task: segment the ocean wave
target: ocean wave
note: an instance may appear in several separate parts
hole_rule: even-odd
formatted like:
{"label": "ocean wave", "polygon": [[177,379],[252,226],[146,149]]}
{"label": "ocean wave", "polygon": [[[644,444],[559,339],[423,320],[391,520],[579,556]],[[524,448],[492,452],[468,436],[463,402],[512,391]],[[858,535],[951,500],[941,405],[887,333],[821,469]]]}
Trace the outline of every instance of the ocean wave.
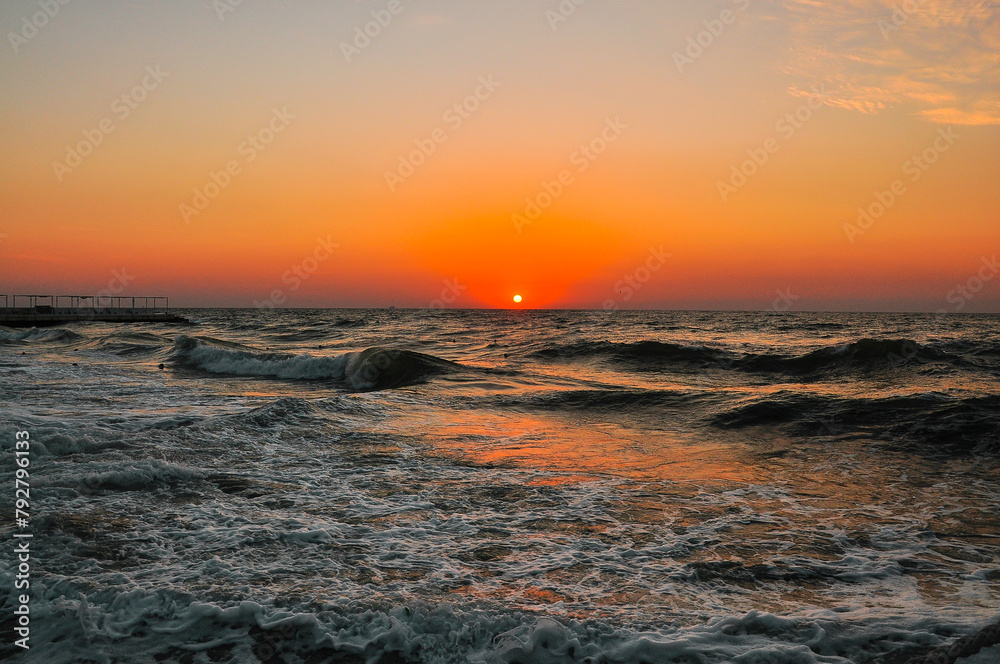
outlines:
{"label": "ocean wave", "polygon": [[1000,357],[1000,344],[991,344],[991,345],[972,351],[972,354],[977,356],[996,357]]}
{"label": "ocean wave", "polygon": [[258,427],[268,427],[299,422],[321,415],[320,411],[305,399],[288,397],[276,401],[254,409],[236,416],[241,420]]}
{"label": "ocean wave", "polygon": [[104,349],[110,352],[121,357],[136,357],[149,356],[154,354],[161,350],[162,346],[158,346],[130,343],[121,343],[117,344],[110,344]]}
{"label": "ocean wave", "polygon": [[599,358],[634,363],[651,362],[702,365],[724,361],[730,358],[730,354],[724,351],[699,345],[684,345],[666,342],[648,340],[626,343],[601,341],[547,346],[532,353],[530,357],[553,360],[571,360],[583,358]]}
{"label": "ocean wave", "polygon": [[305,330],[297,330],[285,333],[272,335],[273,339],[283,342],[305,342],[327,340],[330,336],[330,332],[325,329],[307,329]]}
{"label": "ocean wave", "polygon": [[560,390],[522,396],[502,396],[497,399],[499,405],[507,407],[524,407],[551,410],[619,411],[623,409],[637,409],[692,406],[702,398],[702,393],[679,390],[619,389],[591,389],[589,390]]}
{"label": "ocean wave", "polygon": [[875,559],[864,556],[847,554],[835,560],[823,561],[803,557],[799,557],[750,563],[739,560],[710,560],[696,561],[686,564],[672,576],[678,580],[700,582],[713,582],[719,580],[731,584],[759,584],[775,582],[830,582],[836,580],[857,583],[873,579],[880,579],[902,576],[907,566],[914,567],[921,565],[919,561],[904,558],[897,560],[890,557]]}
{"label": "ocean wave", "polygon": [[165,418],[156,420],[142,427],[152,430],[168,431],[182,428],[190,426],[200,421],[200,417],[182,414],[178,414]]}
{"label": "ocean wave", "polygon": [[121,450],[133,448],[134,445],[125,440],[110,437],[108,432],[102,432],[98,436],[88,434],[74,435],[59,432],[50,434],[42,434],[38,435],[32,446],[32,453],[41,456],[67,456],[75,454],[99,454],[111,449]]}
{"label": "ocean wave", "polygon": [[788,391],[779,392],[738,404],[711,416],[711,424],[719,428],[736,429],[759,426],[786,426],[789,433],[797,435],[862,435],[874,438],[892,446],[926,452],[969,454],[1000,452],[1000,394],[961,398],[935,392],[877,398],[846,398]]}
{"label": "ocean wave", "polygon": [[742,354],[728,350],[701,345],[682,344],[652,340],[624,343],[602,341],[548,346],[534,351],[529,355],[535,359],[569,361],[581,359],[598,359],[639,370],[658,370],[667,365],[681,369],[687,368],[732,370],[748,373],[782,373],[807,376],[833,372],[881,371],[905,367],[922,367],[929,363],[946,364],[968,367],[970,363],[963,358],[930,345],[920,344],[910,339],[878,339],[864,338],[857,341],[823,347],[801,355],[792,355],[776,353],[752,353]]}
{"label": "ocean wave", "polygon": [[728,428],[737,429],[746,427],[788,423],[805,418],[811,419],[824,412],[839,412],[841,400],[836,398],[810,394],[785,391],[780,392],[747,402],[742,402],[737,405],[715,414],[711,420],[712,424],[720,428]]}
{"label": "ocean wave", "polygon": [[1000,396],[993,395],[955,400],[940,400],[909,416],[903,417],[884,428],[884,434],[891,438],[904,441],[904,447],[927,448],[949,452],[986,453],[995,454],[1000,452]]}
{"label": "ocean wave", "polygon": [[367,325],[368,323],[367,319],[363,318],[357,319],[342,318],[338,318],[333,324],[337,327],[361,327]]}
{"label": "ocean wave", "polygon": [[[247,600],[224,607],[166,590],[148,591],[140,588],[114,593],[96,589],[88,596],[56,595],[58,586],[32,604],[32,651],[39,661],[62,664],[84,661],[229,662],[340,662],[347,664],[406,662],[433,664],[557,664],[661,662],[736,662],[740,664],[856,664],[902,660],[954,642],[957,634],[973,633],[979,626],[939,620],[901,619],[880,629],[861,613],[851,616],[817,609],[801,615],[785,616],[753,610],[741,615],[715,617],[694,626],[639,629],[616,627],[593,620],[573,620],[443,605],[437,607],[419,602],[383,609],[353,609],[335,604],[320,612],[294,612]],[[0,579],[12,583],[14,571],[2,571]],[[91,523],[69,525],[86,533]],[[6,644],[0,654],[10,653]]]}
{"label": "ocean wave", "polygon": [[34,328],[16,330],[0,329],[0,344],[12,344],[30,342],[45,342],[50,343],[72,341],[85,338],[82,334],[63,328],[38,328]]}
{"label": "ocean wave", "polygon": [[182,482],[203,478],[204,472],[158,459],[144,459],[136,461],[107,462],[109,461],[81,463],[72,467],[72,472],[58,476],[45,476],[33,479],[33,484],[41,486],[82,487],[91,490],[132,491],[150,491],[165,485],[174,485]]}
{"label": "ocean wave", "polygon": [[111,343],[122,342],[141,343],[153,345],[162,345],[170,342],[170,338],[153,333],[124,329],[112,334],[100,338],[98,343]]}
{"label": "ocean wave", "polygon": [[743,356],[736,364],[737,368],[751,372],[813,373],[828,370],[856,370],[897,368],[909,363],[940,362],[960,363],[961,359],[946,352],[927,345],[922,345],[910,339],[874,339],[866,338],[854,342],[821,348],[803,355],[791,356],[764,354]]}
{"label": "ocean wave", "polygon": [[792,329],[813,330],[839,330],[845,328],[845,324],[833,322],[814,322],[808,323],[795,327],[790,328]]}
{"label": "ocean wave", "polygon": [[152,333],[122,330],[113,334],[97,338],[86,345],[107,353],[111,353],[125,358],[136,356],[151,355],[169,346],[171,340]]}
{"label": "ocean wave", "polygon": [[176,364],[220,375],[277,378],[295,380],[329,380],[344,384],[351,389],[359,391],[388,389],[424,382],[433,376],[461,370],[461,365],[432,356],[412,351],[374,347],[358,352],[350,352],[331,357],[258,351],[238,344],[224,343],[208,338],[195,338],[181,335],[176,340],[169,358]]}

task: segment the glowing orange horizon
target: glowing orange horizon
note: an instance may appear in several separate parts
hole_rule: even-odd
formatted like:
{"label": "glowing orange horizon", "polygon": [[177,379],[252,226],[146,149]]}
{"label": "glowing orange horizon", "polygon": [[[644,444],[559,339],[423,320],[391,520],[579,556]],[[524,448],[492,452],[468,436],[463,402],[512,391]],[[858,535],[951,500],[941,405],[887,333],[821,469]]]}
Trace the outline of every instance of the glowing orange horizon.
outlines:
{"label": "glowing orange horizon", "polygon": [[[872,55],[864,60],[836,51],[845,11],[870,16],[867,0],[849,8],[813,2],[808,19],[782,5],[749,5],[720,39],[691,62],[635,56],[679,48],[709,20],[702,5],[680,3],[623,11],[594,5],[584,8],[556,33],[529,7],[412,9],[351,62],[329,55],[329,35],[366,17],[366,7],[344,2],[303,16],[274,7],[235,15],[223,25],[196,22],[182,41],[176,27],[194,20],[182,6],[166,6],[145,18],[143,37],[111,50],[91,48],[93,43],[116,43],[124,26],[86,5],[64,13],[0,65],[0,96],[13,131],[0,135],[5,153],[17,156],[0,164],[0,291],[94,293],[109,289],[115,271],[135,275],[119,293],[169,295],[176,306],[369,306],[487,308],[772,308],[777,292],[792,289],[795,309],[935,309],[951,307],[949,293],[975,276],[1000,246],[1000,217],[995,184],[1000,174],[1000,94],[993,85],[991,30],[969,11],[946,32],[912,22],[886,40],[877,31],[858,37]],[[238,36],[253,28],[289,37],[264,55]],[[962,310],[997,311],[996,279],[990,278]],[[773,39],[760,39],[769,24],[789,27]],[[460,45],[468,57],[441,57],[442,49]],[[538,37],[525,52],[523,35]],[[221,43],[233,57],[216,58]]]}

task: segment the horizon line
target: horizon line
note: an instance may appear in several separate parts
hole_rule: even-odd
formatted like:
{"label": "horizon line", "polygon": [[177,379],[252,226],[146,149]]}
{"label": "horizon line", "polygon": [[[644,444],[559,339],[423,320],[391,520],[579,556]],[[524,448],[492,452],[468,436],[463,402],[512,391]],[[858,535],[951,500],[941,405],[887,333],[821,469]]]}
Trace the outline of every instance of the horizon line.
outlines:
{"label": "horizon line", "polygon": [[492,311],[527,312],[592,312],[615,313],[638,312],[687,313],[758,313],[791,314],[823,313],[838,314],[914,314],[937,315],[1000,315],[1000,311],[986,311],[980,312],[968,311],[922,310],[846,310],[818,309],[790,309],[785,311],[773,309],[747,309],[633,308],[623,309],[581,308],[558,308],[476,307],[456,308],[389,306],[334,306],[294,307],[214,306],[178,306],[171,309],[206,310],[254,310],[280,312],[285,311],[383,310],[388,311],[441,311],[464,312]]}

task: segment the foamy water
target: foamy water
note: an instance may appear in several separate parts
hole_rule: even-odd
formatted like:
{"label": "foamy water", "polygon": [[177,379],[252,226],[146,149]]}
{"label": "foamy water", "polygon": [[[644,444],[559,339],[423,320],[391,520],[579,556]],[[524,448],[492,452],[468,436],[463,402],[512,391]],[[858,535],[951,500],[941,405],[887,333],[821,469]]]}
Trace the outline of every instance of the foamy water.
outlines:
{"label": "foamy water", "polygon": [[[1000,318],[884,315],[543,312],[192,311],[193,326],[83,324],[48,330],[0,330],[0,448],[10,454],[17,429],[31,432],[32,650],[24,654],[5,638],[0,655],[31,662],[869,662],[900,663],[1000,620]],[[15,571],[10,546],[0,565],[0,587],[12,589]],[[4,496],[4,541],[15,532],[11,491]],[[4,632],[11,634],[14,598],[4,592]]]}

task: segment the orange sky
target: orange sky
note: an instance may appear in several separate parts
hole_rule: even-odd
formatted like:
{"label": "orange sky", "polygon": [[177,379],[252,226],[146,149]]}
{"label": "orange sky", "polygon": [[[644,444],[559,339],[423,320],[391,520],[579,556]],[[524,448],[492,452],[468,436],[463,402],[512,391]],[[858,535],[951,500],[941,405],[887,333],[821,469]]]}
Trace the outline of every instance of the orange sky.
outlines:
{"label": "orange sky", "polygon": [[[559,2],[460,3],[434,0],[268,3],[250,0],[220,14],[216,5],[148,1],[69,3],[42,21],[38,2],[16,0],[0,7],[0,78],[3,161],[0,165],[0,292],[166,294],[176,306],[508,306],[519,292],[525,307],[772,308],[785,292],[793,309],[954,310],[954,288],[989,275],[961,310],[999,311],[997,279],[983,269],[1000,247],[1000,18],[980,1],[928,2],[894,20],[889,0],[840,2],[719,0],[711,3],[589,2],[562,17]],[[886,210],[861,229],[858,208],[877,210]]]}

